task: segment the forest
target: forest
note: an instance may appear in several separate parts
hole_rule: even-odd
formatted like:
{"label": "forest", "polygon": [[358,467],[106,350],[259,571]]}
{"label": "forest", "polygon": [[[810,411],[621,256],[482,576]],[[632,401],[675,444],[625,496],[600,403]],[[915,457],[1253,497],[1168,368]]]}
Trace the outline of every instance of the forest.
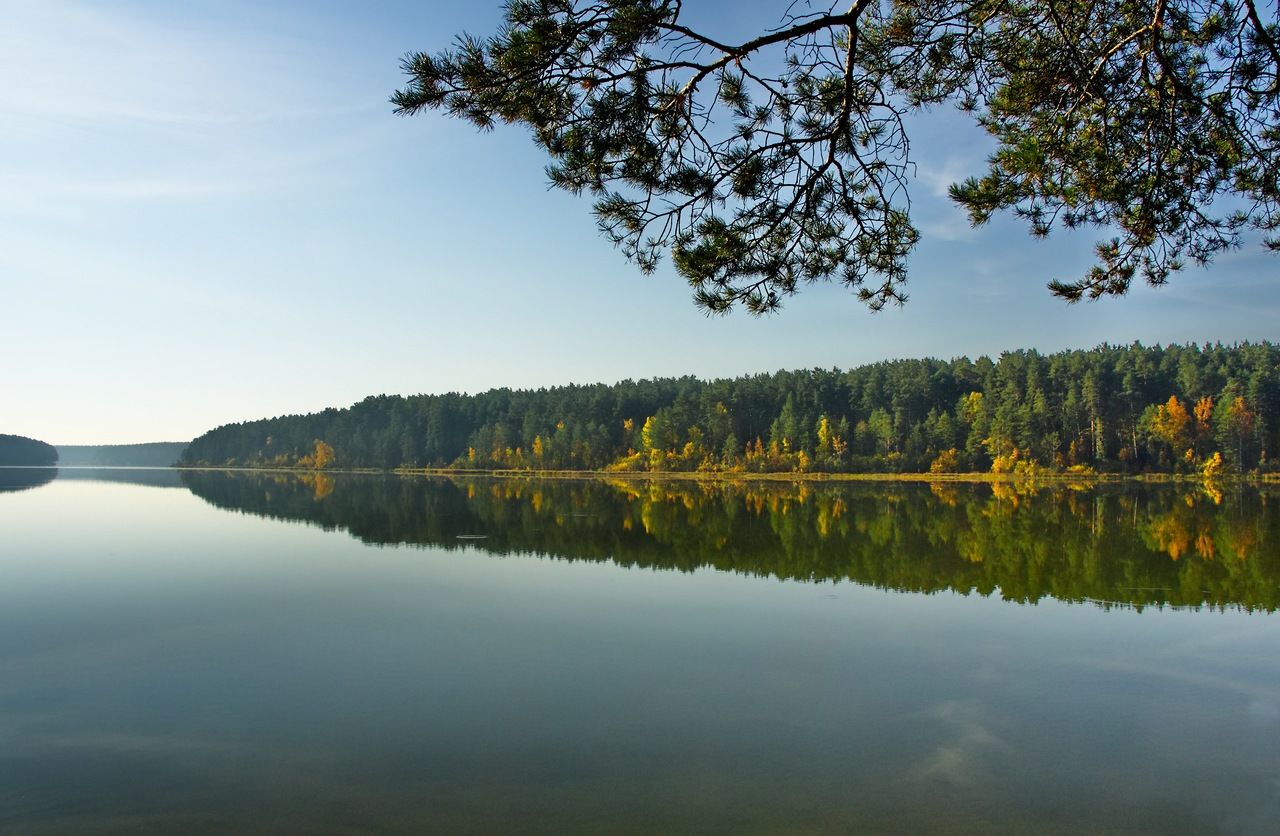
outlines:
{"label": "forest", "polygon": [[58,463],[58,452],[53,446],[41,441],[17,435],[0,434],[0,466],[52,466]]}
{"label": "forest", "polygon": [[186,442],[154,442],[150,443],[115,445],[59,445],[57,449],[61,464],[66,467],[170,467],[178,460],[186,446]]}
{"label": "forest", "polygon": [[1280,346],[1266,341],[1233,345],[1105,346],[1047,354],[1024,350],[1002,353],[998,358],[893,360],[849,369],[787,371],[707,381],[686,377],[524,390],[496,389],[473,395],[371,396],[347,408],[223,425],[190,442],[178,463],[184,466],[322,468],[444,468],[472,470],[704,472],[951,473],[1177,473],[1272,472],[1280,433]]}

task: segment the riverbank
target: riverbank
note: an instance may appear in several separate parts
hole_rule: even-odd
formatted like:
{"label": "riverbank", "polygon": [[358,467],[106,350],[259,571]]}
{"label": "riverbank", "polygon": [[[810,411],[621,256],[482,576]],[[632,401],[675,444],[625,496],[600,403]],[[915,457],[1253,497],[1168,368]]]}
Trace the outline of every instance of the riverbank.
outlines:
{"label": "riverbank", "polygon": [[1198,484],[1208,481],[1221,483],[1280,484],[1280,474],[1227,474],[1209,479],[1197,474],[1136,474],[1039,472],[1034,475],[981,472],[959,473],[839,473],[817,472],[660,471],[550,470],[430,468],[323,468],[177,466],[177,470],[304,474],[391,474],[403,476],[446,477],[475,477],[517,479],[598,479],[650,481],[835,483],[842,482],[981,483],[1021,483],[1083,485],[1129,482],[1151,484],[1169,483]]}

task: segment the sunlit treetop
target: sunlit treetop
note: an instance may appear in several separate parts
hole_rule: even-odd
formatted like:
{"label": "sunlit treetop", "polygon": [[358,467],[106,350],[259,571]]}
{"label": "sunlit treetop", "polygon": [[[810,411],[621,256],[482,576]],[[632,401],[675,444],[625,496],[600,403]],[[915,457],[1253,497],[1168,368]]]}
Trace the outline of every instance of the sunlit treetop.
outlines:
{"label": "sunlit treetop", "polygon": [[550,182],[576,194],[591,193],[600,229],[643,271],[652,271],[667,250],[704,310],[723,313],[740,304],[755,314],[772,311],[802,283],[835,279],[853,289],[872,310],[904,301],[908,256],[920,236],[909,215],[910,144],[903,117],[928,106],[951,103],[974,117],[997,142],[986,171],[952,186],[951,196],[980,225],[1002,210],[1014,212],[1038,236],[1060,227],[1094,227],[1101,233],[1096,264],[1081,278],[1052,280],[1050,291],[1068,300],[1124,294],[1136,276],[1156,286],[1189,261],[1201,264],[1253,237],[1280,251],[1280,3],[1095,0],[849,3],[781,5],[779,26],[739,44],[685,26],[679,0],[516,0],[507,5],[503,28],[489,39],[463,35],[452,50],[407,55],[408,86],[391,97],[399,113],[439,108],[488,130],[498,122],[526,124],[550,158]]}

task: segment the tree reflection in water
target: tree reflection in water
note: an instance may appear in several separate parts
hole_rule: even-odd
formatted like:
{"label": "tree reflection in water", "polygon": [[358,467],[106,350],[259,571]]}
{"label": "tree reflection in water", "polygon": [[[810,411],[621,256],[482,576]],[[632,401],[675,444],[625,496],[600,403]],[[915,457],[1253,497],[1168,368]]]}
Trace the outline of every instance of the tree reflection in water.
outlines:
{"label": "tree reflection in water", "polygon": [[[690,571],[703,568],[810,582],[847,581],[896,591],[979,593],[1029,605],[1045,597],[1110,606],[1209,606],[1274,611],[1280,603],[1280,518],[1275,507],[1280,491],[1249,486],[1107,485],[1039,488],[1025,484],[804,483],[522,479],[184,471],[181,478],[193,492],[215,506],[344,530],[367,543],[427,545],[574,560],[609,561],[621,566]],[[486,539],[458,539],[478,533]]]}

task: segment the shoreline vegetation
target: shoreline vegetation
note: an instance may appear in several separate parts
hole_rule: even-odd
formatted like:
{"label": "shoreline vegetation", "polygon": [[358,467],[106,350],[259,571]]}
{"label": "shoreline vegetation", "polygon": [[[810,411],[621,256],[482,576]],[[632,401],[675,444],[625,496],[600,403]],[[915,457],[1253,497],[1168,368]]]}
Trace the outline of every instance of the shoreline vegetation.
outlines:
{"label": "shoreline vegetation", "polygon": [[279,466],[222,466],[178,464],[175,469],[188,471],[343,475],[390,475],[413,477],[574,480],[681,481],[721,483],[752,482],[802,483],[879,482],[1005,484],[1029,483],[1039,486],[1139,483],[1144,484],[1200,484],[1209,483],[1280,484],[1280,473],[1227,473],[1209,478],[1201,474],[1154,473],[1134,474],[1112,473],[1065,473],[1043,472],[1033,476],[1010,473],[975,472],[965,473],[843,473],[811,472],[649,471],[478,469],[446,468],[362,468]]}
{"label": "shoreline vegetation", "polygon": [[177,463],[195,466],[443,472],[660,474],[659,478],[732,479],[1086,480],[1131,477],[1218,480],[1231,475],[1280,474],[1280,345],[1263,342],[1232,345],[1109,346],[1044,355],[1034,351],[1005,352],[998,359],[896,360],[849,369],[785,371],[714,380],[685,377],[524,390],[496,389],[473,395],[371,396],[349,407],[224,425],[193,439]]}

